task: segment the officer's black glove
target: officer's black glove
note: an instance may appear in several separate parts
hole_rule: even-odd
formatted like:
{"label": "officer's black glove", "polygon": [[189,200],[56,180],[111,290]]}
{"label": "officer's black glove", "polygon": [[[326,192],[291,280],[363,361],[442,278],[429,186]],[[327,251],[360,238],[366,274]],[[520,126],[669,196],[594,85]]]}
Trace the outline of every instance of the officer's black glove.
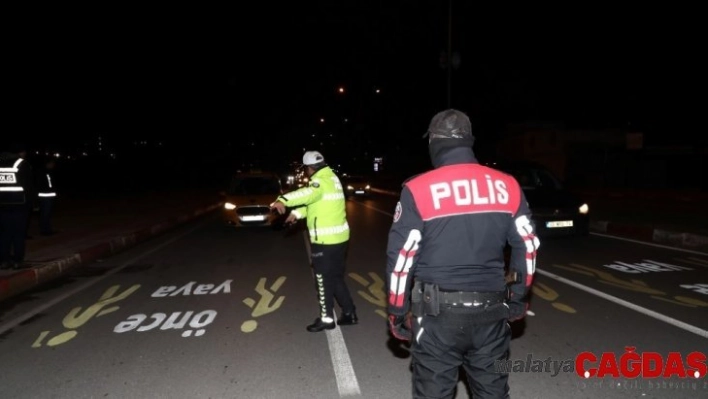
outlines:
{"label": "officer's black glove", "polygon": [[390,313],[388,317],[389,321],[389,327],[390,331],[395,338],[402,341],[410,341],[412,338],[412,331],[411,320],[409,316],[401,316],[391,314]]}
{"label": "officer's black glove", "polygon": [[528,309],[528,303],[524,302],[511,301],[506,305],[509,307],[509,311],[510,315],[508,321],[516,321],[524,318]]}

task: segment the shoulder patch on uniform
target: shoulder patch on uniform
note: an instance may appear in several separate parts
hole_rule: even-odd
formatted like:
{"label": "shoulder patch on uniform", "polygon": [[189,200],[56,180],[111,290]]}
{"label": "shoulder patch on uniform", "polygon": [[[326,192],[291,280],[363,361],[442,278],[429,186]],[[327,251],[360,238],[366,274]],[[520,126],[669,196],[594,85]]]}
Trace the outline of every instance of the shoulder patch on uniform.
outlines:
{"label": "shoulder patch on uniform", "polygon": [[401,186],[404,187],[408,182],[421,175],[425,173],[420,173],[415,175],[414,175],[410,177],[405,180],[404,181]]}
{"label": "shoulder patch on uniform", "polygon": [[395,208],[394,217],[394,223],[395,223],[400,219],[402,212],[402,206],[400,200],[397,204]]}

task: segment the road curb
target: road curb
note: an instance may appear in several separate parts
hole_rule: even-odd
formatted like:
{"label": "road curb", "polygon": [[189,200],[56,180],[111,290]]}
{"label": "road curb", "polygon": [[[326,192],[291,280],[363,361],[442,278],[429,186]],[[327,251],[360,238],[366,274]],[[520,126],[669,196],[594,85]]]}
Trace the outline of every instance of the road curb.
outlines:
{"label": "road curb", "polygon": [[659,229],[655,229],[653,234],[654,236],[654,241],[687,247],[704,247],[708,246],[708,236],[689,233],[682,233],[663,230]]}
{"label": "road curb", "polygon": [[655,228],[650,226],[645,226],[619,223],[608,221],[594,221],[590,223],[590,228],[592,232],[614,235],[670,245],[684,247],[703,247],[708,246],[708,236],[683,232],[678,232]]}
{"label": "road curb", "polygon": [[174,217],[135,231],[127,235],[115,237],[107,241],[87,248],[67,257],[46,262],[34,263],[32,268],[20,271],[0,278],[0,301],[62,276],[76,268],[125,250],[205,214],[221,207],[222,202],[205,207],[199,208],[193,212]]}

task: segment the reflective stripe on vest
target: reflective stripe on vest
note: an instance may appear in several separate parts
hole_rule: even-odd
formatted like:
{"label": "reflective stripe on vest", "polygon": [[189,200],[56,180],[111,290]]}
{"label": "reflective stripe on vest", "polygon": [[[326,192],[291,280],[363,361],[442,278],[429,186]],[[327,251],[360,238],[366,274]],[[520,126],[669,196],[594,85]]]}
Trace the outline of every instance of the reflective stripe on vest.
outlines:
{"label": "reflective stripe on vest", "polygon": [[0,172],[4,172],[17,173],[19,170],[19,166],[23,160],[24,159],[21,158],[17,159],[12,168],[0,168]]}
{"label": "reflective stripe on vest", "polygon": [[314,229],[310,229],[309,232],[311,236],[315,236],[315,235],[319,237],[324,236],[329,236],[333,235],[340,234],[349,230],[348,223],[345,223],[339,226],[320,228]]}
{"label": "reflective stripe on vest", "polygon": [[[12,167],[8,168],[0,168],[0,184],[10,184],[14,185],[18,184],[17,177],[16,173],[19,171],[19,166],[24,159],[18,158],[15,162]],[[0,191],[11,192],[21,192],[25,190],[21,186],[3,187],[0,186]]]}
{"label": "reflective stripe on vest", "polygon": [[287,198],[290,199],[295,199],[307,196],[308,195],[312,194],[313,190],[308,188],[300,191],[286,194]]}
{"label": "reflective stripe on vest", "polygon": [[0,204],[7,205],[18,205],[26,203],[24,188],[19,183],[17,174],[19,171],[19,167],[23,160],[21,157],[14,162],[13,167],[4,167],[0,168]]}
{"label": "reflective stripe on vest", "polygon": [[[37,195],[40,197],[55,197],[56,195],[56,193],[52,191],[49,191],[45,192],[41,192]],[[47,182],[48,182],[48,186],[51,190],[52,187],[51,178],[49,174],[46,174]]]}
{"label": "reflective stripe on vest", "polygon": [[324,194],[322,199],[328,201],[338,200],[343,199],[345,198],[343,193],[326,193],[328,194]]}

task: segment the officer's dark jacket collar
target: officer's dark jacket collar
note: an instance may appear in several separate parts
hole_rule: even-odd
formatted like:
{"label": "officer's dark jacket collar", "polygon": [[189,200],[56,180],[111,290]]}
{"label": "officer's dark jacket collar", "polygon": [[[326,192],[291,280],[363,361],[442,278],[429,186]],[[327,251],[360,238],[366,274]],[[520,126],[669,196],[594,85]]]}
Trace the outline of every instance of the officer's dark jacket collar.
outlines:
{"label": "officer's dark jacket collar", "polygon": [[[436,151],[431,151],[431,160],[435,169],[445,166],[458,164],[479,163],[470,147],[442,147],[435,150]],[[420,175],[419,173],[406,179],[402,184],[402,188],[411,180]]]}
{"label": "officer's dark jacket collar", "polygon": [[433,161],[435,167],[437,168],[450,165],[468,163],[479,163],[470,147],[455,147],[451,148],[447,148],[438,152]]}

